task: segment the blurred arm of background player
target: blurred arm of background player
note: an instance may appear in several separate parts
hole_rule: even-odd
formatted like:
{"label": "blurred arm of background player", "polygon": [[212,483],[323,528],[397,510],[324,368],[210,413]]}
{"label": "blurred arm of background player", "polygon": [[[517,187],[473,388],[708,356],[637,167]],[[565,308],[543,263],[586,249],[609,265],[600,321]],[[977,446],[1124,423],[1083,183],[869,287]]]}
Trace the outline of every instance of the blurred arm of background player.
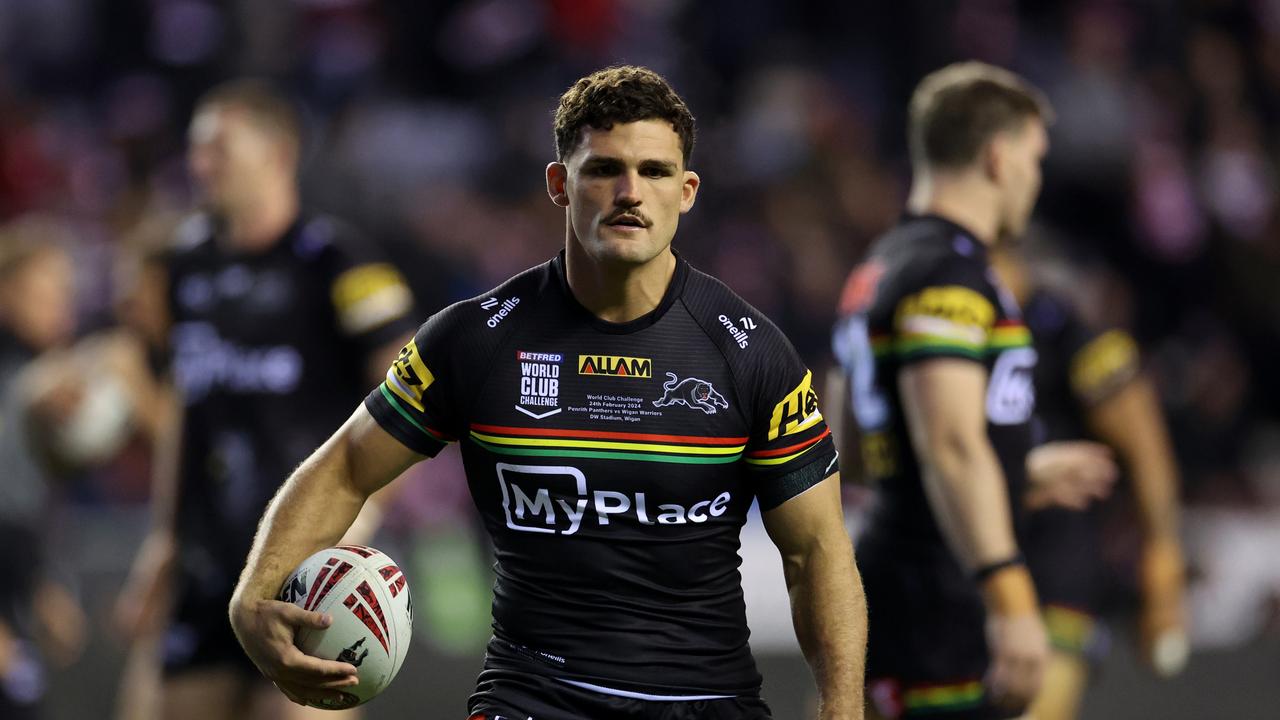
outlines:
{"label": "blurred arm of background player", "polygon": [[768,533],[782,555],[785,579],[791,600],[793,621],[798,641],[819,686],[819,716],[822,720],[859,719],[863,717],[863,694],[867,629],[865,597],[841,510],[840,475],[836,473],[807,491],[762,515]]}
{"label": "blurred arm of background player", "polygon": [[[964,568],[974,571],[1019,557],[1007,488],[999,461],[987,433],[986,404],[987,371],[982,365],[962,360],[938,358],[903,368],[898,377],[903,409],[913,446],[921,462],[926,495],[946,541]],[[1047,635],[1040,616],[1036,591],[1026,565],[1014,561],[990,574],[982,583],[981,592],[987,608],[987,638],[992,660],[987,681],[994,702],[1015,709],[1025,707],[1038,691],[1048,653]]]}
{"label": "blurred arm of background player", "polygon": [[341,695],[336,689],[356,684],[355,668],[347,663],[328,661],[304,655],[294,644],[295,632],[302,627],[325,628],[332,618],[274,599],[286,576],[309,555],[337,543],[349,529],[370,496],[422,458],[385,432],[361,404],[345,424],[289,477],[270,504],[263,519],[229,608],[232,627],[251,660],[292,700],[303,704],[338,700]]}
{"label": "blurred arm of background player", "polygon": [[[150,397],[147,403],[137,403],[140,423],[152,438],[153,450],[151,502],[151,529],[136,556],[128,578],[116,602],[114,616],[116,627],[129,642],[144,642],[162,627],[168,609],[169,583],[175,569],[177,547],[174,532],[177,508],[179,456],[182,422],[182,413],[177,391],[171,383],[163,382],[131,391],[133,397]],[[379,527],[382,515],[380,508],[386,501],[382,493],[367,505],[341,541],[362,544],[369,542]],[[367,363],[369,383],[375,384],[381,381],[384,368],[391,366],[407,338],[400,338],[370,353]]]}
{"label": "blurred arm of background player", "polygon": [[1152,383],[1145,375],[1139,375],[1085,412],[1092,433],[1116,450],[1131,478],[1144,536],[1144,545],[1139,568],[1139,578],[1142,594],[1141,636],[1145,658],[1162,676],[1178,673],[1185,658],[1184,562],[1178,531],[1179,525],[1178,472],[1163,415]]}

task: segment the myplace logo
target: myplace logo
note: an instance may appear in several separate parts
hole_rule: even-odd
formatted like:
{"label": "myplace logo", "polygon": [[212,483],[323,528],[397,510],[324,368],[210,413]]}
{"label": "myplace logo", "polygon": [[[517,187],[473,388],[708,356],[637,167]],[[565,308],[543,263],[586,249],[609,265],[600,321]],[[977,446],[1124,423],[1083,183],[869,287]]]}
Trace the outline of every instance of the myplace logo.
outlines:
{"label": "myplace logo", "polygon": [[656,504],[644,492],[628,493],[605,490],[589,490],[585,475],[577,468],[566,466],[539,466],[496,463],[507,527],[516,531],[570,536],[578,533],[584,525],[607,526],[617,520],[630,520],[646,526],[699,524],[724,514],[731,500],[731,493],[723,492],[711,499],[701,500],[687,506],[671,503]]}
{"label": "myplace logo", "polygon": [[481,308],[487,310],[498,310],[488,318],[487,323],[488,327],[494,328],[514,310],[520,302],[520,297],[514,296],[502,301],[495,297],[491,297],[484,300],[480,303]]}

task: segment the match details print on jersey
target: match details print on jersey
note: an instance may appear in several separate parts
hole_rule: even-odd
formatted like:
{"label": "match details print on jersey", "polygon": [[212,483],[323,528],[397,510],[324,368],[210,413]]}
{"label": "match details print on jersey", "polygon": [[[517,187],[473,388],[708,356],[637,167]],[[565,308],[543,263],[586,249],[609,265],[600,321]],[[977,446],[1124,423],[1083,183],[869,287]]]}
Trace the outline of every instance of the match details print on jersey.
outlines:
{"label": "match details print on jersey", "polygon": [[595,318],[573,299],[558,259],[516,277],[482,298],[457,304],[428,319],[365,404],[386,431],[417,452],[432,456],[453,438],[459,439],[474,500],[494,541],[497,572],[490,664],[632,691],[664,695],[755,694],[760,680],[749,654],[739,576],[738,535],[754,500],[767,512],[833,473],[835,453],[812,386],[812,377],[778,329],[721,284],[679,262],[668,293],[653,313],[632,323],[610,324]]}

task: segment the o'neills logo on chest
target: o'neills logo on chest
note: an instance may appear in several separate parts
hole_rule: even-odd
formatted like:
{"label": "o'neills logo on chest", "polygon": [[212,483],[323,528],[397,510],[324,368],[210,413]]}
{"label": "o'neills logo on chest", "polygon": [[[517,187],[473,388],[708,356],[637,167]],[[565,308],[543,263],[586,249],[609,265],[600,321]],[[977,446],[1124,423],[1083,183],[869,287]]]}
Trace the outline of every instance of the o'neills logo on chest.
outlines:
{"label": "o'neills logo on chest", "polygon": [[652,359],[646,358],[593,355],[580,355],[578,361],[578,374],[583,375],[603,375],[621,377],[652,378]]}

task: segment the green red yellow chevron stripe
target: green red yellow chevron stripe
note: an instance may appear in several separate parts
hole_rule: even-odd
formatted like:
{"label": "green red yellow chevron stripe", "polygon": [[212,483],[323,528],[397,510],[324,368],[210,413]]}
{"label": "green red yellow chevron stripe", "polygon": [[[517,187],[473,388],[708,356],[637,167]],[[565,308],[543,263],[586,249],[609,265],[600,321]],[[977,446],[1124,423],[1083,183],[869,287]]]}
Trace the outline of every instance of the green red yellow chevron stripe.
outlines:
{"label": "green red yellow chevron stripe", "polygon": [[1032,345],[1032,338],[1030,330],[1022,322],[1015,320],[1000,320],[996,324],[990,335],[987,347],[988,353],[994,353],[1013,348]]}
{"label": "green red yellow chevron stripe", "polygon": [[389,389],[385,380],[379,387],[381,394],[398,414],[412,425],[434,440],[443,444],[454,442],[456,439],[440,431],[430,427],[417,420],[402,404],[398,396]]}
{"label": "green red yellow chevron stripe", "polygon": [[935,712],[947,712],[976,707],[982,703],[985,691],[980,679],[955,683],[910,686],[902,693],[902,704],[909,714],[925,714]]}
{"label": "green red yellow chevron stripe", "polygon": [[816,446],[822,439],[827,437],[831,434],[829,429],[825,429],[821,434],[791,446],[766,450],[746,452],[745,462],[751,465],[760,466],[770,466],[784,464],[801,456]]}
{"label": "green red yellow chevron stripe", "polygon": [[726,464],[735,462],[742,456],[748,437],[709,437],[604,431],[532,428],[471,424],[470,439],[487,450],[496,454],[539,457],[572,457],[684,464]]}
{"label": "green red yellow chevron stripe", "polygon": [[912,359],[933,354],[960,355],[977,360],[1014,348],[1032,345],[1031,331],[1021,322],[1014,320],[1000,320],[989,333],[985,343],[972,341],[953,335],[910,332],[894,337],[887,333],[871,334],[870,341],[874,355],[879,358],[894,355],[904,359]]}
{"label": "green red yellow chevron stripe", "polygon": [[1080,654],[1086,651],[1093,641],[1096,625],[1096,621],[1093,615],[1077,609],[1050,603],[1043,608],[1042,613],[1051,646],[1060,651],[1071,654]]}

